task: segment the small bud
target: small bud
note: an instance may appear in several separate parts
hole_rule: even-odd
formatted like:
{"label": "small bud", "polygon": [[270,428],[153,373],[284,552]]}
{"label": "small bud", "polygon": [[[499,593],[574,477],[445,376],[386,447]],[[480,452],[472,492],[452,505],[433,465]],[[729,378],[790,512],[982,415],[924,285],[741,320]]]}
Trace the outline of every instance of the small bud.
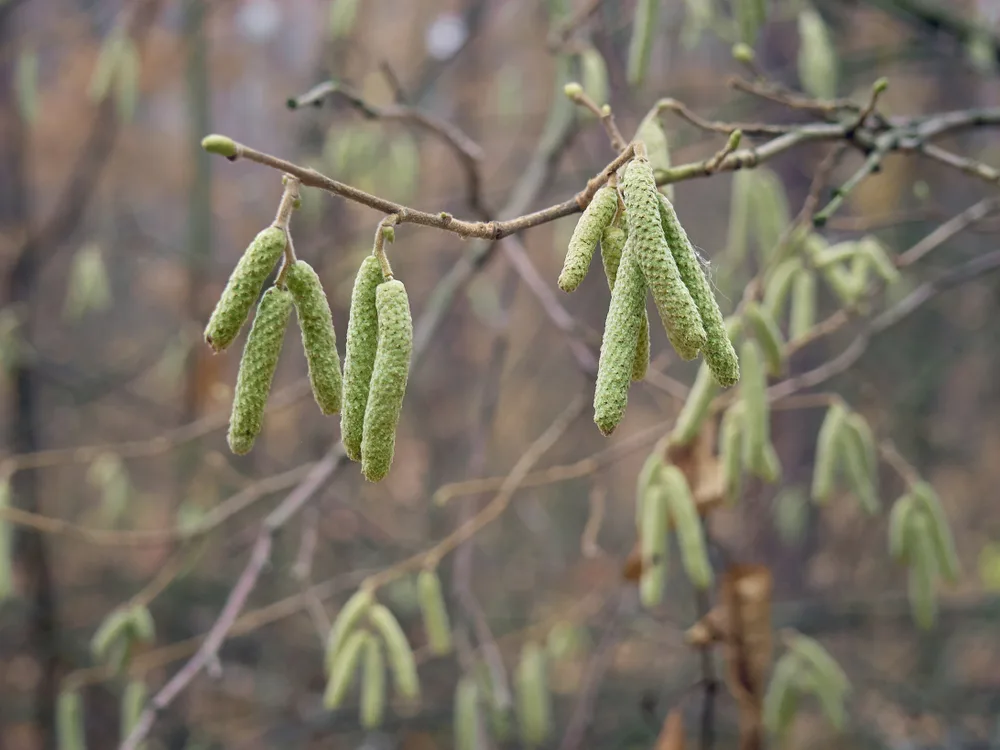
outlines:
{"label": "small bud", "polygon": [[742,136],[742,130],[738,129],[732,131],[727,142],[727,150],[731,152],[736,150],[740,144]]}
{"label": "small bud", "polygon": [[229,445],[234,454],[241,455],[249,452],[262,428],[264,413],[273,378],[280,356],[285,332],[293,304],[292,296],[288,291],[273,287],[263,295],[242,356],[235,392],[228,436]]}
{"label": "small bud", "polygon": [[568,98],[572,100],[583,95],[584,91],[583,86],[577,82],[570,82],[564,85],[564,93]]}
{"label": "small bud", "polygon": [[365,414],[361,449],[363,474],[369,481],[378,482],[387,475],[393,459],[396,432],[406,388],[413,343],[412,320],[405,286],[398,280],[391,280],[378,285],[376,292],[376,304],[378,337],[376,353]]}
{"label": "small bud", "polygon": [[204,137],[201,143],[203,149],[207,152],[224,156],[228,158],[234,158],[237,154],[237,144],[231,139],[223,135],[215,134]]}
{"label": "small bud", "polygon": [[888,79],[885,77],[881,77],[874,82],[873,87],[873,92],[876,94],[880,94],[886,91],[889,85]]}
{"label": "small bud", "polygon": [[368,255],[362,262],[354,282],[346,338],[346,347],[343,377],[343,396],[341,422],[341,437],[347,456],[354,461],[360,460],[364,421],[378,341],[378,318],[376,308],[376,289],[383,281],[382,269],[376,256]]}
{"label": "small bud", "polygon": [[739,42],[732,47],[732,56],[737,61],[746,64],[752,63],[755,59],[755,54],[753,49],[747,44],[743,42]]}
{"label": "small bud", "polygon": [[382,234],[386,242],[393,243],[395,238],[395,228],[390,225],[386,225],[382,227]]}

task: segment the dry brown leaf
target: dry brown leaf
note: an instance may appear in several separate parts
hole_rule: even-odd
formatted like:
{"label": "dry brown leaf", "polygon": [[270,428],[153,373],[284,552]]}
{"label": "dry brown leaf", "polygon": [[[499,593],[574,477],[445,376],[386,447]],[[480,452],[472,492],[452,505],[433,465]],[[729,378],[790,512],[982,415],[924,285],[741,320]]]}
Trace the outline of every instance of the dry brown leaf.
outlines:
{"label": "dry brown leaf", "polygon": [[655,746],[655,750],[684,750],[685,744],[683,717],[679,709],[673,708],[668,714],[663,724]]}

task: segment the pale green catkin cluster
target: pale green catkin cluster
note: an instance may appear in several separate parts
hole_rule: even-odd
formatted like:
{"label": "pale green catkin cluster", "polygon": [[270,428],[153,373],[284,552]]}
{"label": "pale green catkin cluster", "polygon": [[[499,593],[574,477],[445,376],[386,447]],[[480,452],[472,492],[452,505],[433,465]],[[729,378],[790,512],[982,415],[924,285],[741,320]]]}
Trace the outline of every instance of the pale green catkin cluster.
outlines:
{"label": "pale green catkin cluster", "polygon": [[270,226],[259,233],[250,244],[233,271],[204,332],[205,341],[216,353],[226,349],[238,335],[260,293],[266,279],[285,249],[287,242],[286,231],[279,227]]}
{"label": "pale green catkin cluster", "polygon": [[369,481],[378,482],[387,475],[393,459],[396,431],[407,383],[413,343],[413,329],[407,293],[401,280],[390,279],[376,288],[377,342],[375,359],[364,417],[361,451],[362,472]]}
{"label": "pale green catkin cluster", "polygon": [[617,191],[612,187],[605,185],[598,190],[578,221],[570,240],[562,271],[558,280],[558,285],[563,291],[572,292],[577,288],[587,274],[596,247],[605,228],[609,226],[617,209]]}
{"label": "pale green catkin cluster", "polygon": [[236,386],[228,436],[229,445],[233,453],[242,455],[250,451],[262,427],[264,411],[281,350],[286,329],[293,305],[292,293],[272,286],[262,297],[241,360]]}
{"label": "pale green catkin cluster", "polygon": [[355,279],[352,295],[347,332],[343,380],[344,380],[341,426],[342,442],[348,457],[355,461],[361,460],[361,450],[365,415],[378,341],[378,315],[376,309],[376,288],[384,281],[381,266],[376,256],[370,254],[362,262]]}
{"label": "pale green catkin cluster", "polygon": [[322,412],[327,415],[337,414],[341,409],[342,391],[342,380],[339,356],[336,347],[336,336],[329,304],[318,276],[311,266],[303,261],[297,261],[287,271],[286,284],[293,297],[308,365],[308,371],[314,397]]}

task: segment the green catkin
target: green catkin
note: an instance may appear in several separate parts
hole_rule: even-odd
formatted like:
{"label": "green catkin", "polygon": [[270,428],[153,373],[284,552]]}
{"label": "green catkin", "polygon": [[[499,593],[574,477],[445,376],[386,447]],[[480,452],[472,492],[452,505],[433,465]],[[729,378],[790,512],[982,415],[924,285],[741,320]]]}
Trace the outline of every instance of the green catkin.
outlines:
{"label": "green catkin", "polygon": [[[626,243],[627,237],[625,230],[613,225],[608,225],[604,230],[601,240],[601,249],[602,259],[609,287],[609,291],[613,291],[617,276],[623,249]],[[631,380],[639,381],[644,380],[650,359],[650,339],[647,310],[643,301],[642,321],[632,369]],[[643,297],[645,300],[645,286],[643,281]]]}
{"label": "green catkin", "polygon": [[347,639],[334,660],[330,672],[323,700],[324,709],[334,710],[340,707],[353,683],[359,660],[366,643],[374,638],[371,634],[363,630],[356,630]]}
{"label": "green catkin", "polygon": [[641,528],[644,502],[649,493],[655,491],[659,483],[659,471],[663,468],[664,464],[658,448],[654,448],[653,452],[646,458],[637,478],[636,493],[636,529]]}
{"label": "green catkin", "polygon": [[660,217],[665,238],[680,275],[697,309],[705,336],[705,342],[701,347],[706,361],[719,384],[724,387],[730,387],[740,380],[739,361],[727,331],[726,324],[711,287],[691,242],[682,226],[670,201],[663,195],[658,193]]}
{"label": "green catkin", "polygon": [[726,498],[729,504],[733,504],[738,500],[741,490],[742,468],[742,448],[744,415],[742,404],[735,404],[726,410],[721,421],[719,441],[719,452],[723,470],[724,485]]}
{"label": "green catkin", "polygon": [[81,696],[77,690],[64,690],[59,693],[56,712],[56,722],[57,744],[58,750],[86,750],[86,742],[84,716]]}
{"label": "green catkin", "polygon": [[431,653],[437,656],[442,656],[450,653],[452,646],[450,621],[444,599],[440,580],[435,571],[423,570],[418,575],[417,582],[418,600],[422,614],[426,633]]}
{"label": "green catkin", "polygon": [[769,441],[770,427],[769,410],[766,394],[766,378],[762,353],[754,341],[745,341],[741,348],[740,356],[743,372],[740,394],[744,412],[743,447],[743,462],[745,467],[759,474],[766,470],[766,460],[765,451]]}
{"label": "green catkin", "polygon": [[[132,732],[145,705],[147,697],[147,686],[142,680],[134,679],[128,682],[123,692],[120,707],[120,737],[123,742]],[[141,750],[147,745],[142,743],[137,747]]]}
{"label": "green catkin", "polygon": [[777,451],[769,440],[765,446],[763,456],[763,460],[760,466],[754,467],[754,474],[765,482],[772,484],[778,483],[781,479],[782,475],[782,466]]}
{"label": "green catkin", "polygon": [[362,262],[355,279],[352,295],[347,332],[343,377],[343,395],[341,421],[341,437],[347,456],[354,461],[361,461],[364,421],[377,348],[378,334],[378,318],[376,308],[376,289],[384,280],[381,266],[376,256],[370,254]]}
{"label": "green catkin", "polygon": [[793,280],[789,322],[789,338],[793,341],[797,340],[806,335],[814,327],[817,302],[817,287],[815,274],[811,269],[801,268],[796,274]]}
{"label": "green catkin", "polygon": [[890,513],[888,527],[889,549],[891,557],[898,562],[908,562],[909,556],[909,537],[911,517],[915,512],[919,512],[917,508],[917,499],[911,494],[906,494],[895,501]]}
{"label": "green catkin", "polygon": [[841,444],[840,449],[847,475],[852,488],[862,507],[868,514],[875,515],[880,509],[880,503],[868,459],[865,454],[865,448],[851,419],[855,415],[850,415],[845,421],[840,433]]}
{"label": "green catkin", "polygon": [[605,436],[611,435],[624,415],[645,304],[645,283],[639,266],[635,241],[630,237],[625,246],[610,302],[602,341],[594,399],[594,421]]}
{"label": "green catkin", "polygon": [[666,578],[668,556],[669,504],[663,485],[658,483],[646,494],[643,504],[643,516],[639,530],[642,565],[640,583],[640,598],[643,605],[648,608],[654,607],[660,603]]}
{"label": "green catkin", "polygon": [[790,258],[781,262],[769,276],[765,288],[763,300],[763,305],[773,318],[777,319],[780,317],[792,286],[794,279],[802,268],[801,259],[797,258]]}
{"label": "green catkin", "polygon": [[311,266],[303,261],[298,261],[289,268],[286,277],[286,284],[293,297],[308,365],[308,371],[314,397],[323,414],[330,415],[340,413],[343,389],[340,360],[336,345],[336,336],[329,304],[318,275]]}
{"label": "green catkin", "polygon": [[543,651],[535,642],[527,642],[523,648],[516,673],[516,686],[518,715],[522,742],[530,749],[544,744],[551,731],[552,717],[551,697],[549,692]]}
{"label": "green catkin", "polygon": [[633,22],[633,27],[628,56],[627,75],[628,84],[634,87],[640,85],[646,76],[652,51],[653,42],[657,29],[660,0],[637,0]]}
{"label": "green catkin", "polygon": [[364,419],[362,446],[362,472],[368,481],[377,482],[387,475],[393,459],[397,427],[407,384],[413,341],[413,327],[407,293],[401,281],[393,279],[380,284],[376,291],[376,305],[378,321],[378,343]]}
{"label": "green catkin", "polygon": [[617,209],[617,190],[605,184],[597,191],[579,219],[573,232],[558,281],[559,287],[566,292],[572,292],[577,288],[587,274],[596,246],[604,231],[611,223]]}
{"label": "green catkin", "polygon": [[147,643],[153,641],[155,637],[155,624],[147,607],[141,604],[136,604],[130,610],[130,615],[132,631],[137,639]]}
{"label": "green catkin", "polygon": [[694,499],[686,478],[679,468],[673,465],[665,467],[662,476],[663,493],[666,497],[670,516],[677,535],[683,565],[690,581],[695,588],[702,590],[706,589],[711,585],[713,578],[712,570],[708,557],[703,528]]}
{"label": "green catkin", "polygon": [[780,330],[775,320],[767,310],[755,302],[751,302],[746,307],[744,315],[755,338],[760,347],[767,365],[768,374],[774,377],[780,376],[784,366],[784,341]]}
{"label": "green catkin", "polygon": [[936,492],[929,483],[922,481],[915,484],[910,490],[923,511],[927,514],[932,541],[936,552],[939,569],[948,581],[957,581],[961,571],[961,567],[957,553],[953,536],[948,521]]}
{"label": "green catkin", "polygon": [[353,632],[360,621],[368,612],[374,602],[374,595],[367,589],[362,588],[349,598],[338,613],[332,624],[326,643],[325,663],[328,673],[332,668],[333,664],[348,636]]}
{"label": "green catkin", "polygon": [[796,679],[799,666],[797,658],[790,654],[785,654],[776,664],[764,699],[763,710],[763,723],[770,733],[780,736],[788,729],[797,710],[797,700]]}
{"label": "green catkin", "polygon": [[[13,557],[12,536],[10,524],[0,519],[0,604],[15,593],[13,574]],[[10,481],[8,477],[0,476],[0,513],[10,505],[11,498]],[[2,357],[0,357],[0,366],[2,366]]]}
{"label": "green catkin", "polygon": [[395,690],[404,700],[416,703],[420,698],[420,687],[414,654],[405,634],[394,615],[384,605],[376,604],[369,611],[369,620],[384,641],[392,673]]}
{"label": "green catkin", "polygon": [[840,403],[834,403],[828,410],[818,435],[811,492],[812,500],[818,505],[823,505],[828,500],[833,488],[835,478],[840,459],[841,435],[845,427],[847,415],[846,410]]}
{"label": "green catkin", "polygon": [[226,349],[238,335],[260,293],[266,279],[285,249],[287,242],[285,230],[272,226],[260,232],[251,243],[234,269],[205,329],[204,336],[206,342],[216,353]]}
{"label": "green catkin", "polygon": [[459,679],[455,689],[453,728],[455,750],[479,750],[479,728],[480,720],[478,700],[478,689],[475,678],[468,676],[464,676]]}
{"label": "green catkin", "polygon": [[648,158],[633,158],[626,167],[621,184],[624,191],[629,240],[633,244],[643,274],[651,292],[670,342],[681,357],[687,360],[693,359],[706,344],[706,334],[699,311],[681,275],[674,257],[668,245],[660,218],[661,195],[656,188],[655,179]]}
{"label": "green catkin", "polygon": [[90,643],[91,653],[95,661],[102,662],[106,661],[114,646],[124,639],[129,639],[131,635],[132,623],[132,613],[130,609],[122,607],[114,610],[108,614],[98,627],[93,636]]}
{"label": "green catkin", "polygon": [[273,286],[262,297],[242,356],[235,391],[228,436],[229,445],[233,453],[241,455],[249,452],[262,428],[265,407],[279,359],[285,332],[293,304],[291,293]]}
{"label": "green catkin", "polygon": [[381,725],[384,713],[386,695],[385,661],[381,645],[376,638],[370,637],[364,642],[363,653],[361,690],[360,703],[360,717],[362,727],[369,730],[375,729]]}
{"label": "green catkin", "polygon": [[915,513],[911,522],[911,550],[910,569],[908,581],[908,593],[914,618],[918,626],[924,629],[929,629],[936,619],[937,607],[936,595],[934,586],[937,572],[936,552],[932,536],[931,524],[924,513]]}
{"label": "green catkin", "polygon": [[713,399],[718,392],[718,386],[707,363],[702,363],[699,369],[694,382],[682,409],[678,417],[670,438],[672,444],[681,446],[688,445],[699,433],[706,418]]}
{"label": "green catkin", "polygon": [[812,638],[799,634],[791,639],[790,646],[791,650],[813,669],[820,681],[828,684],[836,693],[840,694],[848,690],[850,686],[847,676],[839,664],[821,644]]}

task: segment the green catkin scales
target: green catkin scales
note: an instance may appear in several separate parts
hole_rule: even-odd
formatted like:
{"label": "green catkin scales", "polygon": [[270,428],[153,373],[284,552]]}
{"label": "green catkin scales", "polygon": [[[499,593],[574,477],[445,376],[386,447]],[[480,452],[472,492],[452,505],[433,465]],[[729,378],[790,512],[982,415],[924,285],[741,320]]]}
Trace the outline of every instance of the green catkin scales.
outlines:
{"label": "green catkin scales", "polygon": [[432,653],[438,657],[450,653],[452,646],[450,621],[444,599],[440,580],[435,571],[423,570],[418,575],[417,582],[418,600],[422,614],[429,646]]}
{"label": "green catkin scales", "polygon": [[284,229],[272,226],[256,235],[233,271],[204,332],[205,342],[217,353],[227,348],[239,333],[260,293],[266,279],[286,247],[287,239]]}
{"label": "green catkin scales", "polygon": [[766,308],[754,302],[750,302],[745,309],[744,316],[764,356],[768,373],[772,376],[777,377],[781,375],[784,367],[784,341],[780,330],[775,320]]}
{"label": "green catkin scales", "polygon": [[735,503],[738,499],[741,491],[742,479],[742,436],[744,419],[742,403],[737,403],[727,409],[722,417],[719,438],[719,453],[723,468],[724,485],[726,500],[730,505]]}
{"label": "green catkin scales", "polygon": [[360,703],[360,715],[362,727],[370,730],[379,727],[382,722],[385,705],[385,660],[381,644],[373,636],[366,640],[363,648],[362,677]]}
{"label": "green catkin scales", "polygon": [[318,276],[311,266],[303,261],[298,261],[289,268],[286,277],[286,284],[293,297],[308,365],[308,371],[314,397],[322,412],[327,415],[339,413],[342,399],[342,381],[340,361],[336,346],[336,336],[329,304]]}
{"label": "green catkin scales", "polygon": [[[147,688],[144,682],[134,678],[128,682],[122,695],[120,706],[120,737],[123,742],[132,732],[145,705],[147,698]],[[145,748],[145,742],[138,747]]]}
{"label": "green catkin scales", "polygon": [[789,321],[789,339],[795,341],[805,336],[812,328],[815,321],[817,297],[817,287],[815,274],[811,269],[801,268],[796,274],[793,282],[791,307]]}
{"label": "green catkin scales", "polygon": [[526,747],[531,748],[543,745],[552,730],[552,713],[551,696],[548,688],[544,653],[538,645],[532,642],[524,644],[515,677],[518,716],[522,741]]}
{"label": "green catkin scales", "polygon": [[642,322],[645,302],[645,283],[638,261],[635,243],[630,236],[623,252],[617,277],[612,293],[602,341],[594,399],[594,421],[605,436],[610,435],[620,422],[624,414],[635,354]]}
{"label": "green catkin scales", "polygon": [[681,277],[698,311],[706,338],[701,350],[717,382],[724,387],[730,387],[740,380],[739,361],[728,333],[724,319],[705,273],[695,253],[694,248],[680,222],[672,205],[666,196],[658,193],[660,216],[665,238]]}
{"label": "green catkin scales", "polygon": [[[604,230],[601,240],[601,249],[602,259],[610,291],[613,291],[620,263],[622,252],[627,239],[626,231],[613,225],[608,225]],[[650,338],[647,313],[644,302],[641,327],[635,354],[631,376],[633,381],[639,381],[644,380],[650,358]]]}
{"label": "green catkin scales", "polygon": [[908,539],[910,522],[914,513],[918,512],[916,498],[911,494],[906,494],[897,499],[891,509],[888,526],[889,548],[891,557],[898,562],[908,562]]}
{"label": "green catkin scales", "polygon": [[262,428],[264,411],[279,358],[287,325],[293,304],[292,297],[288,291],[273,287],[265,292],[258,307],[256,316],[245,346],[237,380],[228,436],[229,445],[234,454],[244,454],[249,452]]}
{"label": "green catkin scales", "polygon": [[835,402],[828,410],[819,432],[816,446],[811,494],[813,501],[818,505],[822,505],[828,500],[833,489],[840,458],[842,435],[848,415],[843,405]]}
{"label": "green catkin scales", "polygon": [[587,273],[597,244],[605,228],[609,226],[617,209],[617,190],[605,184],[598,190],[578,221],[570,240],[568,249],[558,281],[559,287],[566,292],[573,292],[583,280]]}
{"label": "green catkin scales", "polygon": [[360,461],[364,421],[377,348],[378,332],[378,320],[376,308],[376,289],[384,280],[378,257],[369,254],[362,262],[355,279],[352,295],[346,339],[346,346],[343,377],[343,395],[341,419],[341,438],[347,455],[351,460]]}
{"label": "green catkin scales", "polygon": [[683,359],[692,360],[706,343],[706,333],[698,310],[689,290],[682,279],[674,258],[667,244],[660,218],[660,194],[657,190],[652,169],[646,158],[633,158],[626,167],[621,185],[624,191],[629,239],[634,245],[641,269],[650,290],[671,344]]}
{"label": "green catkin scales", "polygon": [[387,475],[393,459],[396,431],[407,383],[413,342],[412,322],[407,293],[402,282],[394,279],[377,286],[376,303],[378,326],[378,338],[376,354],[364,419],[362,447],[362,472],[369,481],[378,482]]}
{"label": "green catkin scales", "polygon": [[455,690],[453,728],[455,750],[479,750],[479,729],[480,721],[478,688],[475,678],[468,676],[464,676],[459,679]]}

